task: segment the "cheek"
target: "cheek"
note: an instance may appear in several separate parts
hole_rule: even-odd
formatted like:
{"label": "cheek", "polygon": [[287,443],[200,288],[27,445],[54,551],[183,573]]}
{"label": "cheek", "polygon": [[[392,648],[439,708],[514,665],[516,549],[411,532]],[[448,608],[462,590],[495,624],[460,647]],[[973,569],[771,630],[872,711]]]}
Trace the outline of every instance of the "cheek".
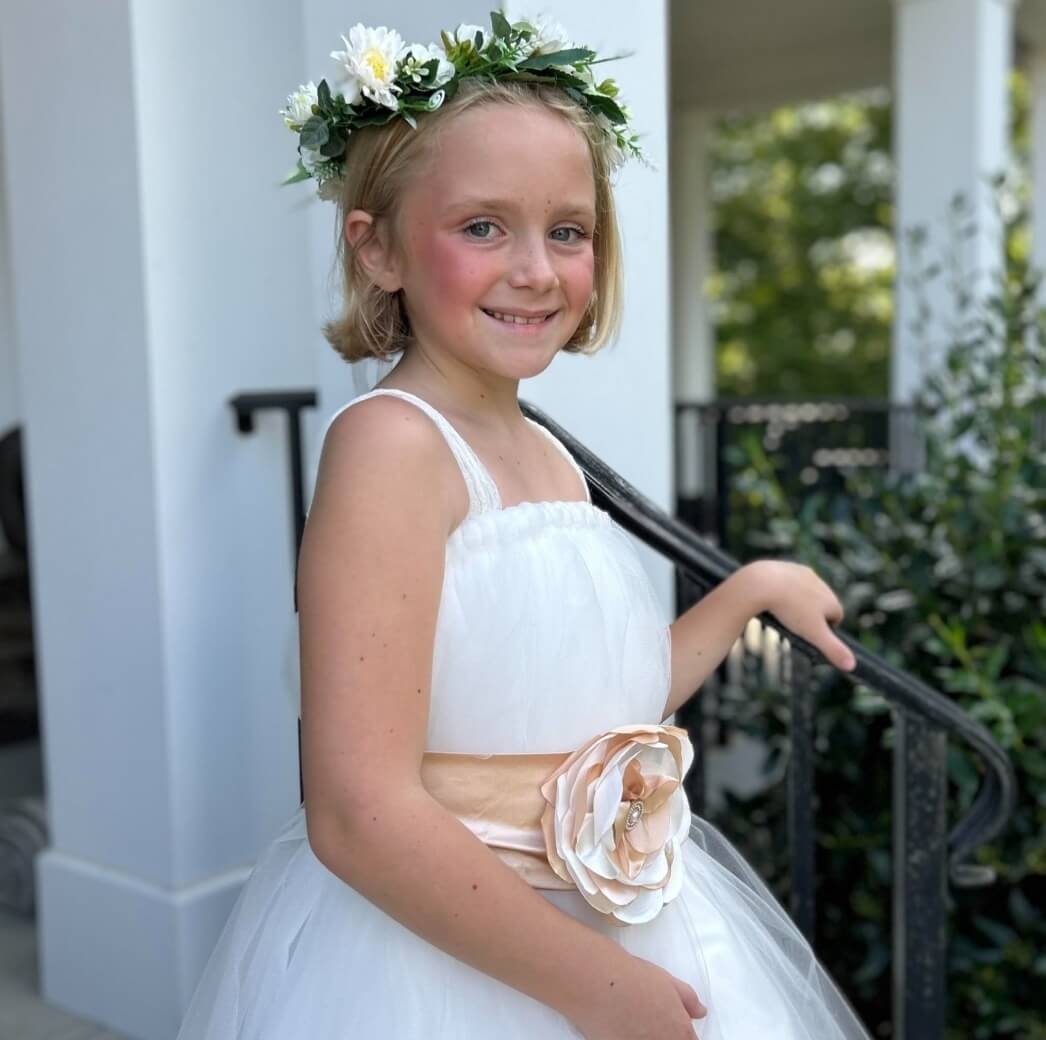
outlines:
{"label": "cheek", "polygon": [[593,253],[589,250],[582,254],[571,258],[561,278],[565,277],[571,287],[571,293],[587,301],[593,290],[594,284],[594,270],[595,266]]}
{"label": "cheek", "polygon": [[455,299],[468,297],[484,284],[484,266],[475,251],[451,238],[439,238],[429,244],[422,257],[428,279],[432,287],[433,295],[438,299]]}

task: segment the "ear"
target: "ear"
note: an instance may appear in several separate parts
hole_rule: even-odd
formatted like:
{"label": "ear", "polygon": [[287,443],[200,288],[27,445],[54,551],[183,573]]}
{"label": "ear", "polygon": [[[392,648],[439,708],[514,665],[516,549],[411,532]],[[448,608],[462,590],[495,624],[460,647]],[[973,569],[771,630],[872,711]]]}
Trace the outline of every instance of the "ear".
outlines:
{"label": "ear", "polygon": [[363,210],[356,209],[346,214],[343,230],[346,242],[353,251],[360,264],[374,283],[387,292],[394,292],[401,287],[398,270],[384,231],[370,214]]}

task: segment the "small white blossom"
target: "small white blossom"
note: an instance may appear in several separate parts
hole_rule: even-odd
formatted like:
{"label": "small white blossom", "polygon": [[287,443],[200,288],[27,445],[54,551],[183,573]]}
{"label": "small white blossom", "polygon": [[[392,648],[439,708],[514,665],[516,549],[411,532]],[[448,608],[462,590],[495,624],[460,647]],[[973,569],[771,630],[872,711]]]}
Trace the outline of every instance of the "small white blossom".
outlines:
{"label": "small white blossom", "polygon": [[543,12],[535,17],[515,12],[514,6],[506,6],[503,13],[510,24],[525,23],[534,29],[535,34],[530,40],[522,42],[520,57],[524,58],[536,55],[551,53],[570,48],[574,46],[563,26]]}
{"label": "small white blossom", "polygon": [[470,43],[474,45],[477,32],[482,36],[480,50],[487,43],[487,31],[480,26],[471,24],[461,23],[453,32],[448,34],[456,44]]}
{"label": "small white blossom", "polygon": [[443,103],[445,99],[445,91],[441,89],[434,92],[428,99],[428,109],[431,111],[438,109]]}
{"label": "small white blossom", "polygon": [[446,83],[454,77],[456,71],[453,63],[447,60],[445,52],[439,46],[433,45],[412,44],[407,49],[403,61],[402,75],[415,83],[419,83],[424,75],[423,66],[435,59],[439,62],[433,86],[439,87]]}
{"label": "small white blossom", "polygon": [[357,92],[394,111],[398,109],[397,95],[402,89],[395,81],[397,66],[404,51],[404,42],[397,32],[384,27],[368,28],[359,23],[349,31],[349,37],[342,36],[346,50],[331,52],[331,57],[343,64],[347,82],[342,94],[351,105],[356,102],[349,99]]}
{"label": "small white blossom", "polygon": [[537,33],[534,43],[534,54],[548,54],[574,47],[566,30],[561,24],[545,14],[541,14],[535,19],[530,20]]}
{"label": "small white blossom", "polygon": [[302,164],[309,173],[315,177],[319,166],[327,161],[326,157],[321,154],[320,151],[301,146],[299,150],[300,157]]}
{"label": "small white blossom", "polygon": [[301,85],[298,90],[287,97],[286,107],[278,113],[284,118],[285,125],[295,132],[300,131],[301,127],[312,115],[312,106],[318,102],[316,85],[311,81],[307,84]]}

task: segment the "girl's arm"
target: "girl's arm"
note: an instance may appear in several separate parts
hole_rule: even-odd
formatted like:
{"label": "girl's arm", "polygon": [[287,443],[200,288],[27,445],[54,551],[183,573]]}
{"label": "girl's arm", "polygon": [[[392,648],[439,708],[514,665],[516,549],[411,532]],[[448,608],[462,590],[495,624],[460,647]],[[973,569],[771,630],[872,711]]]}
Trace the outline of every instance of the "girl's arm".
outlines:
{"label": "girl's arm", "polygon": [[704,681],[721,663],[752,617],[769,610],[789,629],[821,650],[832,664],[849,671],[856,665],[852,653],[831,631],[829,624],[838,624],[843,619],[843,609],[833,591],[807,566],[776,560],[758,560],[742,567],[685,612],[670,627],[672,653],[670,690],[662,716],[662,722],[685,704]]}
{"label": "girl's arm", "polygon": [[[433,644],[441,594],[446,538],[455,516],[464,513],[464,485],[439,431],[416,406],[393,397],[377,397],[353,406],[333,422],[324,444],[314,499],[302,543],[298,570],[302,696],[302,761],[308,840],[316,856],[329,870],[406,927],[457,958],[575,1019],[610,998],[623,1000],[634,959],[614,941],[559,910],[512,871],[459,820],[428,794],[420,779],[420,762],[426,743]],[[498,697],[496,688],[474,695]]]}

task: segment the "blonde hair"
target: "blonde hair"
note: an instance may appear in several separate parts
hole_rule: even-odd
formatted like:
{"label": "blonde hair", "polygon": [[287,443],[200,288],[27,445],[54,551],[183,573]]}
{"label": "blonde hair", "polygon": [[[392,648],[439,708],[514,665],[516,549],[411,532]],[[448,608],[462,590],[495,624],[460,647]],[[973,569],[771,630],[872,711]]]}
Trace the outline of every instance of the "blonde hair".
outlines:
{"label": "blonde hair", "polygon": [[325,324],[323,332],[335,350],[349,363],[369,357],[387,359],[409,347],[412,335],[401,292],[389,293],[373,283],[342,234],[346,215],[357,208],[395,229],[398,203],[411,177],[417,174],[427,159],[430,140],[449,119],[472,108],[488,104],[541,105],[563,116],[583,134],[591,155],[595,187],[596,219],[593,235],[594,270],[592,298],[578,326],[562,349],[568,353],[592,354],[613,339],[620,327],[623,294],[621,244],[610,177],[611,163],[605,136],[592,115],[557,87],[541,84],[483,80],[471,77],[462,81],[455,96],[434,113],[420,116],[416,130],[399,117],[384,126],[359,129],[350,136],[341,191],[337,198],[337,261],[341,271],[346,304],[342,316]]}

